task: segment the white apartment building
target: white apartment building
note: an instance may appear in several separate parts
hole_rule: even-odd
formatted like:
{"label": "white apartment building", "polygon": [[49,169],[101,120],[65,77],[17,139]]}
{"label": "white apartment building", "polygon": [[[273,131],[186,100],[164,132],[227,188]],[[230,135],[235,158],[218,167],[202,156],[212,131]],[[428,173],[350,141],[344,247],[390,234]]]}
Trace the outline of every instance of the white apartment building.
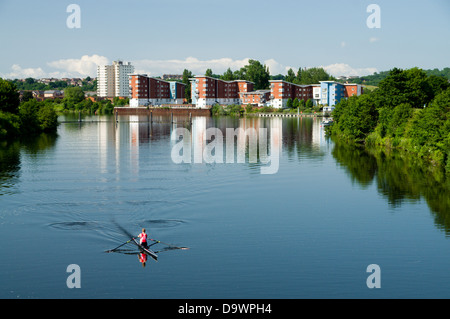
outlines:
{"label": "white apartment building", "polygon": [[115,97],[115,84],[114,67],[111,65],[103,65],[97,67],[97,96],[102,97]]}
{"label": "white apartment building", "polygon": [[130,93],[129,83],[129,79],[128,75],[134,73],[134,66],[130,62],[114,61],[112,65],[104,65],[98,66],[97,71],[97,95],[100,97],[129,97]]}

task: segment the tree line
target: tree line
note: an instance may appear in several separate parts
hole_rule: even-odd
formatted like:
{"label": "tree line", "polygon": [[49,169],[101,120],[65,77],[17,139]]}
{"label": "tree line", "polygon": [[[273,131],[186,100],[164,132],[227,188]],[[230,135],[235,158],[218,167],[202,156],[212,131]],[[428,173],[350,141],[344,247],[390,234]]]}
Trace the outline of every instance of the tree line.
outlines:
{"label": "tree line", "polygon": [[205,75],[227,81],[240,80],[247,80],[255,83],[254,90],[266,89],[270,88],[269,80],[282,80],[296,84],[316,84],[321,81],[336,80],[335,78],[326,72],[323,68],[319,67],[305,68],[299,67],[296,73],[291,67],[288,71],[286,75],[279,74],[277,75],[271,75],[268,67],[255,60],[249,60],[249,64],[238,70],[233,71],[229,68],[221,75],[214,74],[210,68],[206,70]]}
{"label": "tree line", "polygon": [[379,83],[379,87],[370,93],[341,100],[337,105],[332,114],[334,123],[329,130],[330,134],[344,140],[362,143],[369,147],[378,147],[384,150],[397,149],[405,151],[438,167],[443,167],[450,174],[450,84],[444,76],[429,75],[424,71],[418,68],[404,70],[395,68],[390,71],[388,76]]}

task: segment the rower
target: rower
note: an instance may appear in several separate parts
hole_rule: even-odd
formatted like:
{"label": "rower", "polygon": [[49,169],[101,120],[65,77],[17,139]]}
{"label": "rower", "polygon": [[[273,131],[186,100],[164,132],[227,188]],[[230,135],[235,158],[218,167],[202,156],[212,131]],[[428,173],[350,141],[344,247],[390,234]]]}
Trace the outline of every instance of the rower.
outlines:
{"label": "rower", "polygon": [[143,228],[141,233],[137,236],[140,238],[140,243],[144,248],[148,248],[147,240],[147,236],[145,228]]}

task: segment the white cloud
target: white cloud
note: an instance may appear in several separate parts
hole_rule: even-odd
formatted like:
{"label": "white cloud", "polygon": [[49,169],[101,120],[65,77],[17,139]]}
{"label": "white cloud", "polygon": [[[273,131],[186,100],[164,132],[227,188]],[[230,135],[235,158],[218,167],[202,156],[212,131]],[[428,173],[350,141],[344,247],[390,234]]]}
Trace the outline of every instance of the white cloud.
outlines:
{"label": "white cloud", "polygon": [[343,49],[346,45],[346,42],[344,41],[342,41],[340,45]]}
{"label": "white cloud", "polygon": [[11,79],[21,79],[30,77],[35,78],[45,78],[50,77],[54,78],[73,77],[88,77],[86,76],[96,77],[97,69],[97,65],[109,64],[109,59],[105,57],[93,54],[92,56],[85,55],[78,59],[61,59],[56,61],[48,62],[46,70],[40,67],[34,68],[23,68],[17,64],[13,64],[11,67],[11,72],[0,74],[1,77]]}
{"label": "white cloud", "polygon": [[105,65],[109,64],[109,59],[95,54],[91,56],[85,55],[78,59],[62,59],[55,61],[47,63],[48,66],[57,69],[62,70],[61,74],[65,74],[68,76],[80,76],[84,77],[89,76],[96,76],[97,68],[98,65]]}
{"label": "white cloud", "polygon": [[373,74],[374,72],[378,72],[379,71],[375,68],[371,67],[363,68],[354,68],[347,64],[343,63],[337,63],[326,66],[322,66],[328,73],[336,77],[343,76],[361,76]]}
{"label": "white cloud", "polygon": [[369,42],[372,43],[379,41],[379,38],[375,37],[371,37],[370,39],[369,37]]}
{"label": "white cloud", "polygon": [[11,72],[10,73],[6,73],[1,76],[4,78],[10,79],[23,78],[29,78],[27,77],[38,78],[42,77],[46,74],[42,68],[23,68],[19,65],[17,64],[13,64],[11,68]]}
{"label": "white cloud", "polygon": [[291,67],[295,72],[299,69],[297,68],[292,67],[288,66],[285,66],[273,59],[269,59],[269,60],[264,61],[264,63],[269,69],[270,74],[273,75],[283,74],[283,75],[287,74],[287,72]]}

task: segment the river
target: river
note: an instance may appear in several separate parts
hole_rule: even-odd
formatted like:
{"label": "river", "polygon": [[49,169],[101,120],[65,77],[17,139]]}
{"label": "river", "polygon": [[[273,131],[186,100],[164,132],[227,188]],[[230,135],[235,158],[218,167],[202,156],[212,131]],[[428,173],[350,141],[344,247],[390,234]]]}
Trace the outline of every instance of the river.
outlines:
{"label": "river", "polygon": [[[0,298],[147,298],[151,299],[244,298],[294,299],[301,298],[450,298],[449,185],[442,177],[431,178],[419,169],[411,169],[407,160],[395,155],[387,156],[377,155],[326,139],[320,118],[266,118],[194,117],[191,125],[187,118],[177,117],[172,125],[169,118],[155,117],[152,124],[145,118],[121,115],[117,122],[110,116],[85,117],[82,123],[68,115],[62,117],[57,136],[44,135],[21,142],[0,142]],[[159,253],[157,261],[150,259],[143,265],[131,244],[122,246],[118,252],[105,252],[129,240],[117,225],[136,235],[145,227],[151,238],[172,245],[190,248],[182,251],[160,243],[151,247]],[[250,148],[240,149],[240,138],[230,139],[233,147],[227,148],[227,129],[240,127],[257,133],[256,158]],[[368,278],[374,274],[380,288],[369,288]],[[68,265],[78,265],[77,278],[73,277]],[[69,288],[70,277],[79,284],[79,288]],[[379,272],[369,271],[368,265],[378,265]],[[213,141],[208,132],[223,134]],[[177,138],[173,132],[189,134]]]}

